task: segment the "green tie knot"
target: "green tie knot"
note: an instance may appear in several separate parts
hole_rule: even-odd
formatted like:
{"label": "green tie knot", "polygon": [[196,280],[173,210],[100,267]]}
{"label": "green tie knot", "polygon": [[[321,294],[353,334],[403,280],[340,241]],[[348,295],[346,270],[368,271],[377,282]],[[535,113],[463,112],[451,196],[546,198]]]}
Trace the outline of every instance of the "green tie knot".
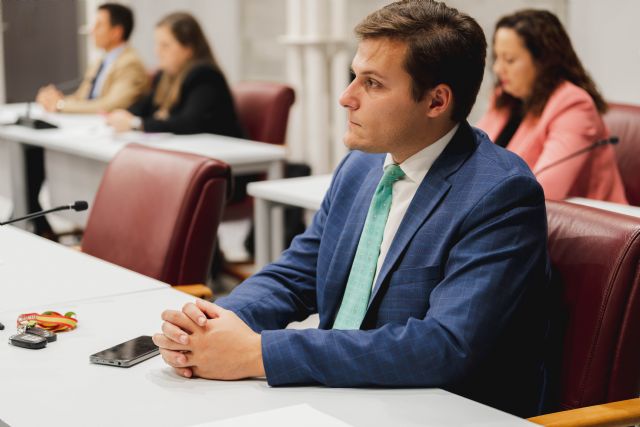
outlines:
{"label": "green tie knot", "polygon": [[380,182],[380,185],[386,186],[394,183],[398,180],[402,179],[405,175],[405,174],[399,165],[395,164],[390,164],[385,168],[383,177]]}

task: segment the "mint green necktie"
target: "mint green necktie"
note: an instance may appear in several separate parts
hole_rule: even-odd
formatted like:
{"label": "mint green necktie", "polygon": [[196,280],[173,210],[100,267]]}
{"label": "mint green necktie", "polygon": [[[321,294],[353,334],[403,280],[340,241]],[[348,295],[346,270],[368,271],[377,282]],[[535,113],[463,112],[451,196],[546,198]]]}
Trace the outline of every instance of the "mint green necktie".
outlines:
{"label": "mint green necktie", "polygon": [[392,187],[394,183],[405,175],[401,168],[395,163],[386,167],[384,174],[377,187],[371,203],[369,209],[350,272],[345,292],[333,328],[346,330],[359,329],[366,313],[377,267],[378,259],[386,222],[388,217],[392,199]]}

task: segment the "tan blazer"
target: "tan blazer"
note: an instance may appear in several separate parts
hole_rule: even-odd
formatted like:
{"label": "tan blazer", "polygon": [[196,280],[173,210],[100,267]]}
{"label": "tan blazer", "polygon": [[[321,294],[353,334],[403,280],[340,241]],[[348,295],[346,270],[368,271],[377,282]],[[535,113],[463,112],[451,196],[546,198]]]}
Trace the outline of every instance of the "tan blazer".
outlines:
{"label": "tan blazer", "polygon": [[[541,171],[545,167],[591,145],[595,141],[608,137],[609,133],[600,116],[590,95],[581,88],[566,81],[558,86],[549,98],[540,117],[526,116],[523,120],[506,148],[522,157],[533,171],[543,188],[546,199],[559,200],[572,197],[583,197],[627,204],[624,188],[617,164],[613,147],[609,145],[599,147]],[[509,119],[509,111],[505,109],[496,109],[494,104],[495,93],[490,108],[476,126],[484,130],[494,142]]]}
{"label": "tan blazer", "polygon": [[149,79],[143,63],[133,48],[128,45],[111,65],[105,77],[100,96],[94,99],[88,99],[93,80],[101,63],[102,59],[93,64],[87,71],[81,84],[76,92],[64,98],[64,106],[60,111],[67,113],[91,113],[108,112],[121,108],[126,109],[149,90]]}

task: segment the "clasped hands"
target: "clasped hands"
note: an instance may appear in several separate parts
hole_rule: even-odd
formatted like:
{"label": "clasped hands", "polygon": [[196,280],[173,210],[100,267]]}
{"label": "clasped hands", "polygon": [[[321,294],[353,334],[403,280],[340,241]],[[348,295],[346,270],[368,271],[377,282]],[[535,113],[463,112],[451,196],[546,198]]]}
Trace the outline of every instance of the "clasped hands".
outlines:
{"label": "clasped hands", "polygon": [[53,85],[50,84],[44,87],[40,88],[37,94],[36,98],[36,102],[42,105],[45,110],[49,112],[53,112],[57,111],[57,105],[58,101],[64,99],[64,94]]}
{"label": "clasped hands", "polygon": [[153,335],[153,342],[160,348],[160,352],[165,362],[173,368],[177,374],[188,378],[195,377],[223,380],[233,380],[252,377],[265,376],[261,347],[261,336],[250,328],[233,312],[206,301],[198,299],[195,303],[187,303],[181,311],[167,310],[162,313],[162,333]]}

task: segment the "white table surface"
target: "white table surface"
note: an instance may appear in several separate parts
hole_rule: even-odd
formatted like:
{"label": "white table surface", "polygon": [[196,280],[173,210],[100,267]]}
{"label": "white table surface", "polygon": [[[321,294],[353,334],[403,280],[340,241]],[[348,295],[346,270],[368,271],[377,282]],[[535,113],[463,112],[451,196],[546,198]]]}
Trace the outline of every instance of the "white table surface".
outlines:
{"label": "white table surface", "polygon": [[640,217],[640,207],[621,204],[597,200],[582,198],[570,198],[565,201],[569,202],[583,205],[610,211],[632,216]]}
{"label": "white table surface", "polygon": [[[305,403],[322,412],[355,426],[520,426],[533,425],[520,419],[439,389],[333,389],[322,387],[270,388],[264,379],[229,382],[182,378],[176,375],[158,356],[128,369],[88,363],[90,354],[140,335],[150,335],[160,330],[160,312],[168,307],[178,309],[193,298],[171,289],[93,299],[64,305],[60,309],[76,311],[79,321],[77,330],[59,335],[58,340],[41,350],[29,350],[0,344],[0,418],[13,427],[53,425],[76,426],[187,426]],[[16,311],[2,316],[11,318],[20,314]],[[0,331],[0,337],[8,337],[10,330]]]}
{"label": "white table surface", "polygon": [[[67,204],[71,201],[81,199],[87,200],[91,206],[94,196],[107,163],[127,144],[133,142],[164,149],[193,153],[220,160],[229,164],[234,174],[266,173],[269,179],[282,178],[282,166],[287,150],[282,146],[211,134],[184,135],[160,134],[149,134],[141,132],[129,132],[118,134],[104,124],[104,118],[99,115],[45,113],[38,105],[32,106],[32,117],[39,118],[60,126],[56,129],[36,130],[21,126],[10,125],[26,108],[26,104],[9,104],[0,107],[0,130],[0,140],[6,147],[0,148],[0,167],[3,171],[0,175],[4,183],[0,188],[0,196],[13,201],[14,217],[26,214],[26,188],[20,177],[24,177],[23,162],[20,150],[11,146],[27,144],[45,147],[45,166],[53,205]],[[86,221],[87,213],[71,215],[67,213],[60,214],[82,227]],[[11,185],[6,185],[7,180],[11,181]]]}
{"label": "white table surface", "polygon": [[[134,142],[171,150],[190,152],[219,159],[239,168],[250,164],[284,160],[285,148],[281,146],[242,139],[210,134],[182,135],[136,132],[116,133],[104,123],[104,117],[96,114],[64,114],[43,112],[38,106],[34,106],[32,115],[57,125],[59,129],[48,129],[36,130],[21,126],[10,125],[0,126],[0,138],[15,141],[22,142],[91,159],[107,162],[126,144]],[[0,123],[9,123],[18,116],[17,112],[24,110],[26,104],[13,104],[0,107]]]}
{"label": "white table surface", "polygon": [[54,310],[58,302],[82,300],[90,298],[136,292],[141,292],[165,288],[169,285],[52,242],[12,226],[0,226],[0,313],[12,310],[30,311],[35,306],[50,305],[44,308]]}
{"label": "white table surface", "polygon": [[326,192],[330,186],[332,175],[319,175],[304,177],[274,180],[250,183],[246,191],[253,197],[284,205],[288,205],[313,210],[318,210]]}
{"label": "white table surface", "polygon": [[278,223],[272,217],[274,209],[283,206],[289,206],[300,207],[314,211],[319,209],[322,201],[331,183],[331,175],[318,175],[305,177],[274,180],[250,183],[247,188],[247,193],[254,197],[255,249],[255,265],[260,268],[276,259],[284,249],[282,231],[273,225]]}

